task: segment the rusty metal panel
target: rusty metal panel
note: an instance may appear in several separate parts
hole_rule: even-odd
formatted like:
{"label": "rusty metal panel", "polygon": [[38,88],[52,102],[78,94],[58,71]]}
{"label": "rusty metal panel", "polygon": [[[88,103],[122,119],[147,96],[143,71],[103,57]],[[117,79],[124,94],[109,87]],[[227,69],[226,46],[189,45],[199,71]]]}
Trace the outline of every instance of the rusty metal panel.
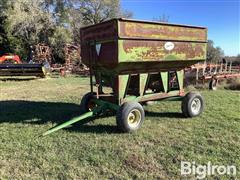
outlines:
{"label": "rusty metal panel", "polygon": [[[86,44],[82,44],[81,47],[81,52],[82,62],[88,66],[90,66],[90,60],[93,66],[97,65],[99,66],[103,66],[106,68],[114,68],[118,63],[118,51],[117,47],[118,45],[117,41],[108,41],[110,42],[106,42],[90,46]],[[100,45],[99,49],[99,53],[97,53],[96,46],[97,46]]]}
{"label": "rusty metal panel", "polygon": [[117,20],[115,19],[108,21],[98,24],[81,28],[80,32],[81,38],[81,43],[86,43],[90,41],[94,41],[109,40],[115,39],[117,36],[118,31]]}
{"label": "rusty metal panel", "polygon": [[165,23],[144,22],[140,21],[123,20],[119,20],[119,37],[122,38],[135,38],[140,39],[142,38],[147,39],[168,40],[190,41],[206,42],[207,40],[207,29],[203,27],[198,27],[182,25],[169,24]]}
{"label": "rusty metal panel", "polygon": [[207,34],[207,29],[202,27],[195,27],[191,26],[149,22],[121,19],[114,19],[109,21],[87,27],[81,29],[81,54],[83,63],[89,66],[90,61],[94,69],[101,67],[108,71],[112,71],[120,73],[125,72],[131,72],[135,71],[142,72],[146,72],[172,69],[171,70],[183,68],[196,63],[196,62],[206,60]]}
{"label": "rusty metal panel", "polygon": [[166,49],[166,44],[169,42],[163,41],[156,41],[134,40],[120,40],[118,41],[119,53],[119,62],[130,62],[153,61],[182,61],[183,65],[184,65],[184,61],[191,60],[204,60],[206,57],[206,43],[190,42],[171,42],[172,46],[173,46],[171,50]]}
{"label": "rusty metal panel", "polygon": [[[81,29],[80,31],[81,35],[81,54],[82,62],[87,65],[89,66],[91,60],[92,65],[98,64],[96,65],[100,66],[103,66],[111,68],[114,66],[116,66],[118,62],[118,58],[117,43],[116,39],[117,39],[118,28],[117,26],[118,24],[116,19],[115,19],[108,21],[98,24],[82,28]],[[97,52],[96,48],[97,45],[99,49],[99,52]]]}

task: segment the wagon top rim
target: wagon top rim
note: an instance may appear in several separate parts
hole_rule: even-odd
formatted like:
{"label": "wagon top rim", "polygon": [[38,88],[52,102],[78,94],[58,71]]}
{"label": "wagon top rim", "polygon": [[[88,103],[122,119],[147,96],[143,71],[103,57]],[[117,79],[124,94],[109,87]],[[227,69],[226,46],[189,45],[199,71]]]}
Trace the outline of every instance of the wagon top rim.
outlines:
{"label": "wagon top rim", "polygon": [[80,28],[83,29],[98,25],[99,24],[103,24],[113,21],[126,21],[131,22],[142,23],[155,24],[173,26],[178,26],[192,28],[203,29],[207,29],[207,27],[195,25],[180,24],[176,23],[161,22],[153,21],[146,20],[142,20],[127,18],[115,18],[108,20],[100,23],[86,26]]}

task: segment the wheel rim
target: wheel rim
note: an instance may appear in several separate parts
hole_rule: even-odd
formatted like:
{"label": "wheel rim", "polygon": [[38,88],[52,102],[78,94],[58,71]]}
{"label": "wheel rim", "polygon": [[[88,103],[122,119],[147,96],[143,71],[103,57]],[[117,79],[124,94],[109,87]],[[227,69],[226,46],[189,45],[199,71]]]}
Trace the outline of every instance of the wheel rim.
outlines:
{"label": "wheel rim", "polygon": [[201,108],[201,102],[199,98],[194,98],[191,104],[191,109],[193,113],[194,115],[195,113],[195,115],[199,113]]}
{"label": "wheel rim", "polygon": [[141,112],[137,109],[135,109],[131,111],[128,116],[128,123],[131,128],[136,128],[139,124],[141,120]]}

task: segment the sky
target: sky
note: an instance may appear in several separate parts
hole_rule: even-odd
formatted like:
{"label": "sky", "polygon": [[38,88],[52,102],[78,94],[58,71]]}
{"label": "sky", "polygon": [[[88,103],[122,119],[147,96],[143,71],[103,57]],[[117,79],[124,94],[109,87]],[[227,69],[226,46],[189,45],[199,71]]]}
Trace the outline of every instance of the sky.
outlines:
{"label": "sky", "polygon": [[175,23],[193,25],[203,26],[208,28],[208,38],[214,41],[215,46],[220,46],[224,51],[225,55],[230,56],[234,56],[240,53],[240,0],[121,0],[122,8],[133,12],[133,19],[150,20],[160,17],[164,14],[164,15],[169,17],[169,23]]}

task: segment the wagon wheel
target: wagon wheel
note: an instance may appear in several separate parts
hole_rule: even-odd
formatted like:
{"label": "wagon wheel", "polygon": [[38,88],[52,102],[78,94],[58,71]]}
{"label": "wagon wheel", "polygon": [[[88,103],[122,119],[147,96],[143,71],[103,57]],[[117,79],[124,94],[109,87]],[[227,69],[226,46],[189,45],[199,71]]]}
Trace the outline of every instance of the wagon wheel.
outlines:
{"label": "wagon wheel", "polygon": [[209,90],[217,90],[217,88],[218,80],[214,78],[209,82]]}
{"label": "wagon wheel", "polygon": [[95,102],[93,102],[94,97],[92,97],[96,94],[94,93],[88,92],[90,93],[85,94],[82,99],[81,102],[80,106],[81,108],[81,112],[83,113],[91,111],[97,106]]}
{"label": "wagon wheel", "polygon": [[136,130],[140,128],[144,120],[145,116],[144,110],[141,104],[140,104],[136,102],[126,102],[120,107],[117,113],[116,120],[118,128],[123,132],[131,132]]}
{"label": "wagon wheel", "polygon": [[181,106],[183,114],[186,117],[194,117],[199,115],[203,112],[204,106],[204,100],[202,96],[198,93],[194,93],[190,92],[183,98],[182,102],[182,106]]}

